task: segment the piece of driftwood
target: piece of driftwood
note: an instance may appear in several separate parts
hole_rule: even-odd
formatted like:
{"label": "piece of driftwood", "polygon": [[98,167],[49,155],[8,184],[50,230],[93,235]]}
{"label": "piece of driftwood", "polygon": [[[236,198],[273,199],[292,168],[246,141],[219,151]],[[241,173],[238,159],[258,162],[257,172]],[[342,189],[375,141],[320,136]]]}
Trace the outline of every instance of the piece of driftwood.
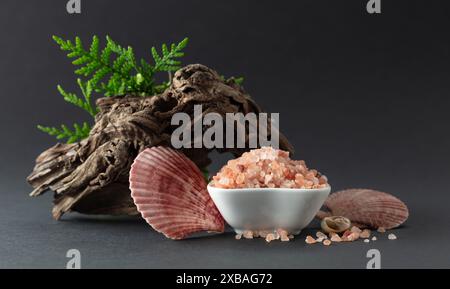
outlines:
{"label": "piece of driftwood", "polygon": [[[170,125],[173,113],[183,112],[193,115],[194,104],[202,104],[203,113],[215,112],[224,115],[228,113],[260,113],[260,108],[242,88],[231,80],[225,81],[213,70],[202,65],[196,64],[184,67],[175,73],[171,86],[162,94],[148,97],[122,96],[98,99],[97,104],[100,110],[95,120],[95,124],[88,138],[78,143],[70,144],[59,143],[43,152],[38,157],[33,171],[27,179],[34,189],[30,195],[37,196],[48,190],[54,191],[54,206],[52,212],[54,218],[59,219],[65,212],[72,211],[88,214],[133,215],[138,213],[130,196],[128,179],[130,167],[137,154],[148,147],[159,145],[170,145],[171,134],[176,127]],[[208,156],[209,149],[183,149],[184,153],[202,169],[210,163]],[[293,151],[292,147],[284,136],[280,132],[280,149]],[[221,153],[227,151],[239,156],[244,150],[240,149],[220,149]]]}

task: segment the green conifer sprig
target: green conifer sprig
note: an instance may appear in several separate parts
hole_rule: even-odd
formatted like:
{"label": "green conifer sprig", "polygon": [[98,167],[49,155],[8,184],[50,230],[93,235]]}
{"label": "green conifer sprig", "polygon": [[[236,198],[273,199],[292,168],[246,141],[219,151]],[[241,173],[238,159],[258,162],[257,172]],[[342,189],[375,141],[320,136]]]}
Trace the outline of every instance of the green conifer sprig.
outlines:
{"label": "green conifer sprig", "polygon": [[184,38],[180,43],[176,44],[171,44],[170,51],[166,44],[162,44],[161,50],[163,54],[160,56],[155,47],[152,47],[151,51],[155,63],[154,68],[155,72],[163,71],[170,72],[174,72],[180,68],[181,62],[175,59],[185,56],[182,50],[188,45],[188,38]]}
{"label": "green conifer sprig", "polygon": [[63,51],[68,52],[67,57],[74,59],[72,63],[78,67],[75,71],[76,74],[90,79],[92,87],[95,91],[105,96],[114,96],[126,94],[153,95],[162,92],[161,89],[167,86],[165,81],[163,84],[156,84],[154,78],[156,72],[172,72],[178,70],[182,64],[178,59],[185,54],[181,51],[188,45],[188,37],[177,44],[171,44],[169,49],[165,43],[161,46],[161,55],[154,46],[151,50],[154,63],[153,66],[143,59],[141,59],[138,65],[132,47],[125,48],[113,41],[110,37],[106,36],[106,45],[100,52],[100,41],[98,37],[94,36],[90,45],[89,49],[85,49],[80,38],[76,37],[74,42],[54,36],[53,38]]}
{"label": "green conifer sprig", "polygon": [[54,136],[59,140],[67,138],[67,143],[73,143],[80,140],[85,138],[89,135],[91,128],[87,122],[85,122],[81,125],[77,124],[73,124],[74,128],[73,130],[69,129],[66,125],[61,125],[61,128],[51,127],[49,127],[38,125],[38,129],[49,134],[49,135]]}
{"label": "green conifer sprig", "polygon": [[[185,55],[182,51],[188,44],[188,37],[178,43],[169,45],[163,43],[160,54],[154,46],[151,51],[153,65],[143,59],[137,62],[132,47],[124,48],[107,36],[104,48],[100,50],[100,41],[98,37],[94,36],[88,48],[84,48],[82,41],[79,37],[75,37],[74,41],[63,39],[57,36],[52,37],[62,50],[67,52],[67,56],[72,59],[72,63],[78,68],[74,72],[87,80],[77,79],[83,98],[78,97],[75,93],[66,92],[60,85],[56,86],[59,92],[63,96],[64,100],[86,111],[93,117],[97,114],[98,108],[92,105],[92,93],[96,92],[103,96],[115,96],[129,94],[149,96],[161,93],[170,85],[171,79],[156,84],[155,74],[159,72],[173,72],[181,68],[181,63],[178,59]],[[82,126],[74,123],[74,130],[69,129],[65,124],[61,128],[38,126],[39,129],[59,139],[67,138],[69,142],[79,141],[89,135],[90,127],[86,122]]]}
{"label": "green conifer sprig", "polygon": [[237,78],[233,78],[234,82],[238,85],[242,85],[244,81],[244,77],[235,77]]}
{"label": "green conifer sprig", "polygon": [[92,86],[91,81],[87,81],[85,84],[81,79],[78,79],[77,82],[83,95],[84,99],[79,98],[76,94],[67,92],[58,84],[57,88],[60,93],[64,98],[64,100],[78,107],[83,109],[89,113],[94,118],[97,113],[99,109],[91,104]]}

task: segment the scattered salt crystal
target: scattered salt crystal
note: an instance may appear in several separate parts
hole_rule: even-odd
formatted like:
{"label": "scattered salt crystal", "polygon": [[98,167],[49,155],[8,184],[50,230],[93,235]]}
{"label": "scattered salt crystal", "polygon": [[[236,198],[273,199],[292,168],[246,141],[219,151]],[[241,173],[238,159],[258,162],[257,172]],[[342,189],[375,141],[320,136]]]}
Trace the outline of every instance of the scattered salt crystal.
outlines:
{"label": "scattered salt crystal", "polygon": [[386,229],[384,227],[380,227],[376,230],[380,233],[382,233],[386,232]]}
{"label": "scattered salt crystal", "polygon": [[269,243],[274,240],[275,240],[275,235],[272,233],[268,233],[270,234],[267,234],[265,240],[267,240],[265,241]]}
{"label": "scattered salt crystal", "polygon": [[332,242],[329,240],[327,239],[323,241],[323,245],[327,246],[331,245]]}
{"label": "scattered salt crystal", "polygon": [[281,241],[285,242],[290,241],[290,238],[287,236],[281,236]]}
{"label": "scattered salt crystal", "polygon": [[359,239],[359,233],[353,232],[347,237],[349,241],[354,241],[358,239]]}
{"label": "scattered salt crystal", "polygon": [[349,230],[346,230],[343,234],[341,238],[343,242],[344,241],[351,241],[349,238],[349,236],[353,233]]}
{"label": "scattered salt crystal", "polygon": [[364,241],[365,243],[369,243],[371,241],[368,239],[364,239]]}
{"label": "scattered salt crystal", "polygon": [[374,235],[371,240],[374,241],[378,240],[377,239],[376,235],[375,237]]}
{"label": "scattered salt crystal", "polygon": [[360,234],[360,238],[364,238],[365,239],[370,238],[371,232],[369,229],[364,229]]}
{"label": "scattered salt crystal", "polygon": [[280,237],[281,241],[289,241],[288,234],[288,232],[287,231],[282,229],[278,229],[277,232]]}
{"label": "scattered salt crystal", "polygon": [[342,240],[340,236],[338,234],[334,233],[331,237],[330,241],[331,240],[333,242],[341,242]]}
{"label": "scattered salt crystal", "polygon": [[265,239],[268,243],[274,240],[280,240],[284,242],[289,241],[295,237],[293,235],[289,235],[289,232],[285,230],[281,229],[278,229],[273,231],[265,230],[246,230],[240,234],[235,234],[235,239],[240,240],[242,237],[246,239],[252,239],[260,237]]}
{"label": "scattered salt crystal", "polygon": [[342,241],[346,241],[351,242],[357,240],[359,237],[359,233],[353,232],[350,230],[346,230],[341,237]]}
{"label": "scattered salt crystal", "polygon": [[353,226],[352,225],[351,232],[352,232],[360,234],[362,232],[361,229],[357,228],[359,227]]}
{"label": "scattered salt crystal", "polygon": [[312,236],[308,235],[305,240],[306,243],[308,244],[312,244],[316,243],[316,241]]}
{"label": "scattered salt crystal", "polygon": [[265,237],[271,232],[263,230],[261,231],[259,231],[259,236],[263,238],[267,238]]}
{"label": "scattered salt crystal", "polygon": [[323,240],[326,239],[328,239],[327,235],[320,231],[316,232],[316,237]]}
{"label": "scattered salt crystal", "polygon": [[388,239],[391,240],[396,240],[397,238],[398,237],[394,234],[392,233],[388,235]]}
{"label": "scattered salt crystal", "polygon": [[253,239],[253,232],[249,230],[247,230],[243,232],[243,237],[246,239]]}

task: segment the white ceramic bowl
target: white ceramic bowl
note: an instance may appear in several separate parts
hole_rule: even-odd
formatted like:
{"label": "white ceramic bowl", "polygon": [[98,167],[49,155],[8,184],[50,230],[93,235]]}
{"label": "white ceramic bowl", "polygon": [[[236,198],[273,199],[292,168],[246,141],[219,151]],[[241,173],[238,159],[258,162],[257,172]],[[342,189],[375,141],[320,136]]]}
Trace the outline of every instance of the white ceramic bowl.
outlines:
{"label": "white ceramic bowl", "polygon": [[232,226],[236,233],[241,233],[246,230],[270,230],[283,229],[292,234],[299,234],[301,230],[310,223],[325,201],[331,190],[331,187],[316,189],[263,188],[225,189],[215,187],[208,185],[208,191],[214,202],[227,223]]}

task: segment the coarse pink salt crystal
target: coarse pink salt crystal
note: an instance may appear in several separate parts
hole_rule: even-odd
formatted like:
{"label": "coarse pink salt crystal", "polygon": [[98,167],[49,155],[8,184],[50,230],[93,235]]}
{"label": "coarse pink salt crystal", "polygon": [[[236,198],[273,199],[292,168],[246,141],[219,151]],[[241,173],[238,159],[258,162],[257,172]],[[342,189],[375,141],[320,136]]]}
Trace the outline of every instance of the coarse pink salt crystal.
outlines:
{"label": "coarse pink salt crystal", "polygon": [[262,230],[260,231],[259,232],[259,236],[263,238],[266,238],[268,234],[272,233],[270,231]]}
{"label": "coarse pink salt crystal", "polygon": [[357,240],[359,237],[359,233],[353,232],[350,230],[346,230],[342,236],[342,241],[347,241],[351,242]]}
{"label": "coarse pink salt crystal", "polygon": [[360,234],[360,238],[364,238],[365,239],[370,238],[371,232],[369,229],[364,229]]}
{"label": "coarse pink salt crystal", "polygon": [[245,239],[253,239],[253,231],[247,230],[242,233],[244,234],[242,234]]}
{"label": "coarse pink salt crystal", "polygon": [[334,242],[341,242],[342,240],[340,236],[338,234],[334,233],[331,235],[331,236],[330,240]]}
{"label": "coarse pink salt crystal", "polygon": [[357,228],[359,227],[353,226],[351,228],[351,232],[357,233],[360,234],[362,232],[361,229]]}
{"label": "coarse pink salt crystal", "polygon": [[236,184],[240,184],[244,183],[245,179],[245,175],[241,173],[240,172],[237,176],[236,180]]}
{"label": "coarse pink salt crystal", "polygon": [[316,232],[316,235],[317,239],[315,239],[319,242],[322,242],[323,240],[328,239],[328,236],[322,232],[321,231],[317,231],[319,232]]}
{"label": "coarse pink salt crystal", "polygon": [[323,188],[328,186],[328,182],[327,178],[316,170],[308,168],[303,160],[290,160],[288,152],[268,147],[263,147],[259,149],[255,149],[245,153],[240,157],[236,159],[228,161],[226,165],[213,177],[211,185],[221,188],[284,188],[307,189]]}
{"label": "coarse pink salt crystal", "polygon": [[392,233],[388,235],[388,239],[391,240],[396,240],[397,238],[398,237],[394,234]]}
{"label": "coarse pink salt crystal", "polygon": [[387,230],[383,227],[380,227],[376,230],[380,233],[385,233],[386,231]]}
{"label": "coarse pink salt crystal", "polygon": [[276,239],[274,234],[272,233],[268,233],[270,234],[267,234],[265,239],[266,241],[266,242],[270,243],[272,241]]}
{"label": "coarse pink salt crystal", "polygon": [[281,229],[277,229],[276,231],[277,233],[280,237],[281,241],[289,241],[288,232],[285,230]]}
{"label": "coarse pink salt crystal", "polygon": [[286,242],[290,241],[290,238],[287,236],[281,236],[281,240],[282,242]]}
{"label": "coarse pink salt crystal", "polygon": [[312,236],[308,235],[305,240],[306,243],[309,244],[313,244],[317,242]]}

